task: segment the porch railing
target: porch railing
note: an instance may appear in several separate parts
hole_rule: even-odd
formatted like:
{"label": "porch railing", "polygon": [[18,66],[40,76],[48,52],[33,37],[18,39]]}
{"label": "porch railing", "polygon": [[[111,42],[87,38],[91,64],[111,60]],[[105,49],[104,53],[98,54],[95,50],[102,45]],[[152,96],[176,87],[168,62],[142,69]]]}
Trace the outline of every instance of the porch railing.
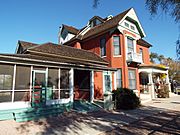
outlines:
{"label": "porch railing", "polygon": [[142,55],[134,52],[128,52],[127,59],[127,61],[133,62],[142,63]]}

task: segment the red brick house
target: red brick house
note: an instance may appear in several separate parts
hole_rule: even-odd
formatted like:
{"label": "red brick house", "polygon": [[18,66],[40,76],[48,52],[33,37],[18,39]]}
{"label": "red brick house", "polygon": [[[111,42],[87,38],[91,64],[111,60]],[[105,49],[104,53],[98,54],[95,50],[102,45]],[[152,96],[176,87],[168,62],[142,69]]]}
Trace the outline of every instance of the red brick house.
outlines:
{"label": "red brick house", "polygon": [[[152,45],[143,39],[146,35],[136,14],[133,8],[131,8],[113,17],[112,15],[105,18],[102,18],[98,16],[95,16],[89,20],[86,26],[81,29],[78,29],[71,26],[64,25],[60,28],[59,37],[59,44],[61,44],[73,47],[80,49],[88,50],[98,55],[105,60],[109,62],[109,67],[117,69],[117,72],[95,72],[94,83],[94,98],[96,99],[103,98],[103,96],[107,91],[111,91],[116,89],[119,87],[129,88],[133,90],[139,94],[141,88],[148,86],[148,93],[150,93],[151,97],[154,98],[154,94],[149,89],[150,84],[154,84],[153,79],[151,79],[142,84],[142,74],[145,75],[144,79],[148,79],[148,75],[152,78],[153,71],[143,71],[149,68],[155,71],[158,69],[157,73],[164,73],[168,74],[167,69],[160,68],[159,66],[152,66],[150,62],[149,49]],[[168,78],[167,79],[167,83],[169,83]]]}

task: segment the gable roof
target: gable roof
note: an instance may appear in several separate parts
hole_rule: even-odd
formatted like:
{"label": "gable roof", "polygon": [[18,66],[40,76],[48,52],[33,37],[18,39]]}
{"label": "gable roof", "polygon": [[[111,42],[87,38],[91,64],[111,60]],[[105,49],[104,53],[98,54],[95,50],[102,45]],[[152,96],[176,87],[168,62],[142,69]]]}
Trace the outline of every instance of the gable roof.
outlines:
{"label": "gable roof", "polygon": [[85,39],[89,37],[97,34],[101,32],[104,32],[112,28],[113,28],[118,25],[119,21],[132,9],[129,9],[125,11],[113,17],[113,18],[106,21],[105,22],[94,27],[93,27],[83,35],[82,39]]}
{"label": "gable roof", "polygon": [[53,43],[48,42],[50,43],[47,43],[35,46],[28,49],[27,48],[26,54],[28,53],[33,54],[37,54],[52,57],[63,58],[72,60],[76,61],[80,61],[93,63],[97,63],[105,65],[109,65],[107,64],[109,63],[97,55],[89,51],[75,48],[67,46],[55,44]]}
{"label": "gable roof", "polygon": [[18,43],[16,50],[16,53],[21,53],[27,50],[27,49],[38,45],[38,44],[28,42],[19,40]]}
{"label": "gable roof", "polygon": [[137,44],[142,46],[149,47],[147,48],[152,47],[152,45],[143,39],[139,39],[138,41],[137,39]]}
{"label": "gable roof", "polygon": [[79,31],[79,30],[74,27],[63,24],[63,28],[64,28],[71,33],[76,35]]}

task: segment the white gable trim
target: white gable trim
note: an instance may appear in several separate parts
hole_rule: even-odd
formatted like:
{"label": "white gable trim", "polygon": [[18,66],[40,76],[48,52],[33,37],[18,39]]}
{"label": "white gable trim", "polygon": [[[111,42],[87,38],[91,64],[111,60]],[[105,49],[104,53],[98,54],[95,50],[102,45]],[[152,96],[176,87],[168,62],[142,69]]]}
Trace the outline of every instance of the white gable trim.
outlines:
{"label": "white gable trim", "polygon": [[[144,31],[138,18],[133,8],[131,8],[127,14],[120,20],[119,24],[120,26],[122,22],[128,17],[129,17],[137,22],[141,30],[143,38],[144,37],[146,37],[146,35]],[[142,37],[141,36],[141,38],[142,38]]]}

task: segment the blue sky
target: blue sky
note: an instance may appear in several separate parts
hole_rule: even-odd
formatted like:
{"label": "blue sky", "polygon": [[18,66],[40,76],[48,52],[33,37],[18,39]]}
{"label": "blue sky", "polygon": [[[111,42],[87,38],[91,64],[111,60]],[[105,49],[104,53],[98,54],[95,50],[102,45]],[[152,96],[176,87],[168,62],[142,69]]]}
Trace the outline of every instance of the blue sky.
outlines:
{"label": "blue sky", "polygon": [[166,56],[166,57],[170,57],[175,58],[175,43],[178,37],[178,26],[170,16],[163,14],[159,14],[156,16],[152,17],[149,13],[145,6],[145,0],[114,0],[110,2],[109,0],[100,0],[101,3],[97,9],[92,8],[93,0],[1,0],[0,5],[0,53],[14,53],[18,40],[21,40],[38,43],[51,42],[58,43],[58,32],[60,24],[66,24],[74,26],[80,28],[87,24],[88,20],[95,15],[98,15],[102,17],[105,17],[109,15],[116,15],[131,7],[133,7],[135,10],[147,36],[148,37],[144,38],[154,46],[150,50]]}

